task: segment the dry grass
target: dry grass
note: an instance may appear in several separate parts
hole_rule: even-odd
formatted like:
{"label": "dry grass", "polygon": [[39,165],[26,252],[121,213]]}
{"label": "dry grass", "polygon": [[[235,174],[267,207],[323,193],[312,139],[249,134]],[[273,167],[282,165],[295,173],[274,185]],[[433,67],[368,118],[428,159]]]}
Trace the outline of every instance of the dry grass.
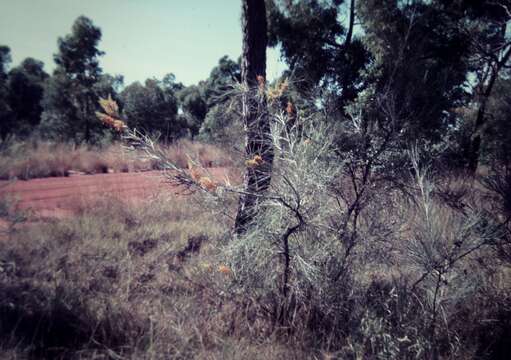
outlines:
{"label": "dry grass", "polygon": [[[68,176],[72,171],[89,174],[112,172],[127,172],[144,171],[158,169],[158,164],[154,161],[142,159],[134,154],[128,153],[118,144],[111,145],[102,149],[96,149],[85,146],[75,146],[68,144],[55,144],[46,142],[26,143],[13,143],[4,146],[4,150],[0,151],[0,179],[25,179],[62,176]],[[186,168],[190,156],[205,167],[222,166],[230,166],[232,162],[226,152],[211,145],[183,140],[164,148],[168,158],[180,166]]]}
{"label": "dry grass", "polygon": [[[438,213],[426,222],[415,202],[376,190],[377,200],[361,214],[360,235],[363,242],[355,249],[345,278],[330,288],[326,281],[312,286],[307,301],[294,304],[292,321],[281,327],[268,312],[276,298],[249,296],[263,289],[252,287],[248,293],[240,291],[241,268],[225,254],[233,240],[229,234],[232,221],[216,215],[199,196],[172,198],[160,193],[144,202],[122,202],[107,196],[92,205],[84,205],[73,218],[50,221],[18,223],[0,236],[0,357],[8,359],[24,358],[139,359],[274,359],[305,358],[317,359],[380,358],[431,358],[431,295],[425,282],[415,292],[409,289],[423,272],[408,254],[422,243],[415,238],[425,233],[425,225],[435,230],[441,249],[460,233],[458,221],[463,219],[461,213],[441,196],[434,195],[432,206]],[[438,324],[436,343],[442,358],[477,359],[502,358],[511,326],[511,298],[509,265],[497,258],[490,246],[461,261],[446,273],[441,286],[441,297],[436,300],[442,316]],[[291,243],[296,247],[311,240],[320,245],[322,234],[309,234]],[[6,203],[0,210],[0,217],[9,222],[17,218]],[[276,279],[279,269],[264,267],[264,275]],[[255,265],[249,269],[253,276],[259,273]],[[236,203],[226,207],[234,211]]]}
{"label": "dry grass", "polygon": [[218,250],[229,224],[214,218],[199,209],[193,198],[170,199],[161,194],[144,204],[128,204],[112,199],[104,199],[93,205],[83,207],[73,219],[23,223],[7,234],[0,235],[0,355],[4,358],[79,358],[144,359],[193,358],[226,359],[251,358],[255,359],[284,358],[300,352],[270,339],[252,339],[233,327],[238,307],[217,291],[228,286],[229,272],[221,271],[222,264],[218,258]]}

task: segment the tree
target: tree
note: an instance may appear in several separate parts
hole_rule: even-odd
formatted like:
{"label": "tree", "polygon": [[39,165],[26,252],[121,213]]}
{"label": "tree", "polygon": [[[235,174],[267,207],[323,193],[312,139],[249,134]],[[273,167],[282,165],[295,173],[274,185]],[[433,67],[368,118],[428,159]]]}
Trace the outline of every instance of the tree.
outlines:
{"label": "tree", "polygon": [[58,40],[58,47],[59,51],[54,57],[57,66],[48,84],[43,101],[44,109],[41,126],[43,134],[51,138],[72,139],[78,143],[83,141],[90,142],[95,142],[102,136],[104,129],[95,117],[95,112],[98,108],[97,101],[99,95],[95,91],[95,86],[100,80],[102,71],[99,65],[99,57],[104,53],[98,49],[98,44],[101,38],[101,30],[93,25],[92,21],[81,15],[74,23],[70,34]]}
{"label": "tree", "polygon": [[197,85],[193,85],[183,88],[179,93],[180,104],[183,117],[188,124],[192,136],[198,135],[199,131],[203,139],[210,140],[219,140],[223,135],[223,131],[216,136],[216,131],[231,125],[231,120],[235,117],[229,111],[234,92],[235,85],[241,81],[241,73],[240,64],[232,60],[227,56],[223,56],[212,70],[208,78]]}
{"label": "tree", "polygon": [[229,100],[234,85],[241,82],[241,70],[239,62],[232,61],[227,55],[221,58],[216,66],[211,71],[208,79],[204,83],[204,95],[209,109],[220,103],[224,103]]}
{"label": "tree", "polygon": [[477,111],[468,148],[466,149],[467,165],[470,171],[475,172],[478,166],[485,127],[488,123],[487,107],[498,79],[509,66],[509,62],[511,58],[511,40],[508,35],[511,18],[511,3],[506,0],[469,3],[464,1],[457,10],[463,12],[468,21],[466,21],[466,32],[470,34],[472,40],[471,45],[472,54],[471,59],[472,70],[476,80],[473,92],[473,100],[477,107]]}
{"label": "tree", "polygon": [[239,147],[240,139],[243,132],[238,114],[234,112],[228,104],[218,104],[209,109],[199,131],[200,140],[213,142],[220,145],[228,148]]}
{"label": "tree", "polygon": [[244,191],[239,200],[239,205],[235,222],[235,232],[242,235],[256,216],[259,197],[270,187],[272,168],[274,155],[270,131],[270,125],[264,89],[266,80],[266,63],[267,29],[266,9],[264,0],[242,0],[242,28],[243,38],[241,72],[242,83],[244,90],[242,99],[243,115],[243,120],[246,136],[245,154],[248,159],[257,159],[257,166],[253,167],[247,165],[244,176]]}
{"label": "tree", "polygon": [[490,165],[504,165],[511,169],[511,78],[507,77],[500,77],[495,83],[492,93],[488,100],[487,109],[485,116],[487,122],[481,133],[481,155],[485,158],[498,163]]}
{"label": "tree", "polygon": [[49,76],[43,69],[44,63],[32,58],[27,58],[18,66],[12,69],[9,73],[8,87],[9,89],[9,102],[13,112],[13,122],[15,125],[11,131],[17,135],[23,137],[30,135],[40,123],[42,111],[41,101],[43,97],[44,91],[45,83]]}
{"label": "tree", "polygon": [[0,138],[4,139],[10,131],[11,127],[12,113],[9,103],[8,98],[8,91],[7,78],[8,80],[7,67],[11,61],[10,52],[10,48],[6,46],[0,46]]}
{"label": "tree", "polygon": [[296,86],[300,93],[310,96],[311,89],[318,86],[323,90],[317,99],[324,103],[329,99],[334,108],[341,109],[356,98],[358,93],[363,88],[362,73],[370,59],[369,55],[359,38],[354,36],[355,6],[355,1],[351,0],[348,18],[348,30],[344,25],[341,18],[342,9],[344,1],[340,0],[321,1],[317,0],[285,1],[274,0],[268,1],[270,46],[280,45],[281,52],[289,67],[289,71],[296,80]]}
{"label": "tree", "polygon": [[162,82],[155,79],[147,79],[144,85],[138,82],[132,83],[123,90],[120,95],[123,108],[122,112],[124,118],[129,126],[137,128],[147,133],[162,135],[166,139],[174,139],[183,135],[186,130],[186,125],[180,122],[178,118],[178,102],[173,89],[175,84],[167,77],[166,82]]}
{"label": "tree", "polygon": [[202,140],[218,142],[229,147],[239,142],[241,131],[239,117],[235,110],[239,102],[239,97],[235,95],[235,89],[241,81],[241,72],[240,61],[236,62],[225,56],[219,60],[218,65],[213,68],[208,79],[204,83],[204,98],[207,105],[207,113],[203,121],[199,132]]}
{"label": "tree", "polygon": [[182,116],[183,121],[186,122],[187,126],[190,130],[192,138],[197,135],[208,111],[208,106],[204,91],[204,86],[202,82],[198,85],[191,85],[182,89],[178,94],[180,105],[183,113]]}
{"label": "tree", "polygon": [[469,48],[467,36],[458,25],[458,18],[451,15],[451,9],[435,1],[416,1],[408,2],[376,0],[358,1],[358,13],[365,33],[364,42],[371,53],[373,58],[366,80],[371,85],[375,100],[365,108],[379,125],[400,133],[407,142],[414,142],[420,139],[440,141],[443,132],[453,119],[451,109],[463,102],[465,94],[464,88],[468,66],[467,57]]}

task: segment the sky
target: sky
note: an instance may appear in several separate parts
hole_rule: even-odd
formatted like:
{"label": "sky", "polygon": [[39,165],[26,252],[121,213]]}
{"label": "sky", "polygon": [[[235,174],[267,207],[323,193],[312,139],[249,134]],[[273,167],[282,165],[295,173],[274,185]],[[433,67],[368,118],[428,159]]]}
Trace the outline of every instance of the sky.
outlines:
{"label": "sky", "polygon": [[[155,77],[160,79],[166,74],[171,72],[175,74],[177,80],[187,85],[193,84],[208,77],[211,70],[222,56],[228,55],[235,60],[241,55],[240,0],[0,0],[0,45],[10,46],[12,60],[11,67],[18,65],[25,57],[32,57],[45,62],[45,71],[50,72],[54,70],[53,54],[57,52],[57,38],[69,34],[74,21],[80,14],[91,18],[94,24],[102,29],[102,39],[98,47],[106,53],[99,62],[105,73],[124,75],[125,84]],[[276,49],[268,49],[267,78],[272,79],[278,76],[285,67]]]}

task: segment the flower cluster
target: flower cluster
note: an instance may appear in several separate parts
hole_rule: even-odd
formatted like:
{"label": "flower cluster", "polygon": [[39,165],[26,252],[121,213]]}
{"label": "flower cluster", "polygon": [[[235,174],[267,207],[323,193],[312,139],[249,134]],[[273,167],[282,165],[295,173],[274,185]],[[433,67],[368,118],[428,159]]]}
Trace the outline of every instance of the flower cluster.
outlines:
{"label": "flower cluster", "polygon": [[190,177],[204,189],[208,191],[215,191],[219,185],[215,182],[210,178],[206,176],[202,176],[199,170],[189,161],[188,163],[188,167],[190,175]]}
{"label": "flower cluster", "polygon": [[107,99],[100,98],[99,103],[100,105],[106,113],[107,114],[113,117],[117,118],[121,117],[119,115],[119,110],[118,105],[112,98],[110,94],[109,95]]}
{"label": "flower cluster", "polygon": [[218,271],[223,274],[228,275],[230,275],[232,272],[230,268],[228,266],[224,265],[219,265],[218,267]]}
{"label": "flower cluster", "polygon": [[112,128],[118,132],[122,132],[127,129],[126,125],[123,121],[119,119],[119,111],[117,103],[111,98],[111,94],[105,99],[100,97],[99,103],[101,107],[106,113],[96,112],[96,115],[103,124]]}
{"label": "flower cluster", "polygon": [[250,168],[253,168],[258,166],[264,163],[264,161],[260,155],[255,155],[253,158],[245,161],[245,165]]}
{"label": "flower cluster", "polygon": [[288,79],[287,78],[282,81],[277,82],[274,87],[270,87],[268,90],[268,98],[270,102],[272,102],[283,96],[288,89],[289,87]]}

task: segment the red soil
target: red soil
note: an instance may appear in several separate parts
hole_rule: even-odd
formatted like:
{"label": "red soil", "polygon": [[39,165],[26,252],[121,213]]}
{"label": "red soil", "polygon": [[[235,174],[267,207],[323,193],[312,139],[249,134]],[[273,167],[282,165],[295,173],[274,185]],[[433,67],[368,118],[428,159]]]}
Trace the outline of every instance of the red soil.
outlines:
{"label": "red soil", "polygon": [[[15,199],[17,208],[25,210],[31,210],[35,215],[43,217],[59,217],[71,214],[85,205],[105,196],[116,197],[122,200],[143,199],[162,191],[168,191],[174,193],[179,193],[179,189],[174,185],[168,183],[162,172],[156,171],[137,173],[121,173],[90,175],[79,175],[67,177],[46,178],[12,182],[0,181],[0,196],[6,196]],[[226,168],[212,168],[207,171],[216,179],[221,180],[227,173]]]}

